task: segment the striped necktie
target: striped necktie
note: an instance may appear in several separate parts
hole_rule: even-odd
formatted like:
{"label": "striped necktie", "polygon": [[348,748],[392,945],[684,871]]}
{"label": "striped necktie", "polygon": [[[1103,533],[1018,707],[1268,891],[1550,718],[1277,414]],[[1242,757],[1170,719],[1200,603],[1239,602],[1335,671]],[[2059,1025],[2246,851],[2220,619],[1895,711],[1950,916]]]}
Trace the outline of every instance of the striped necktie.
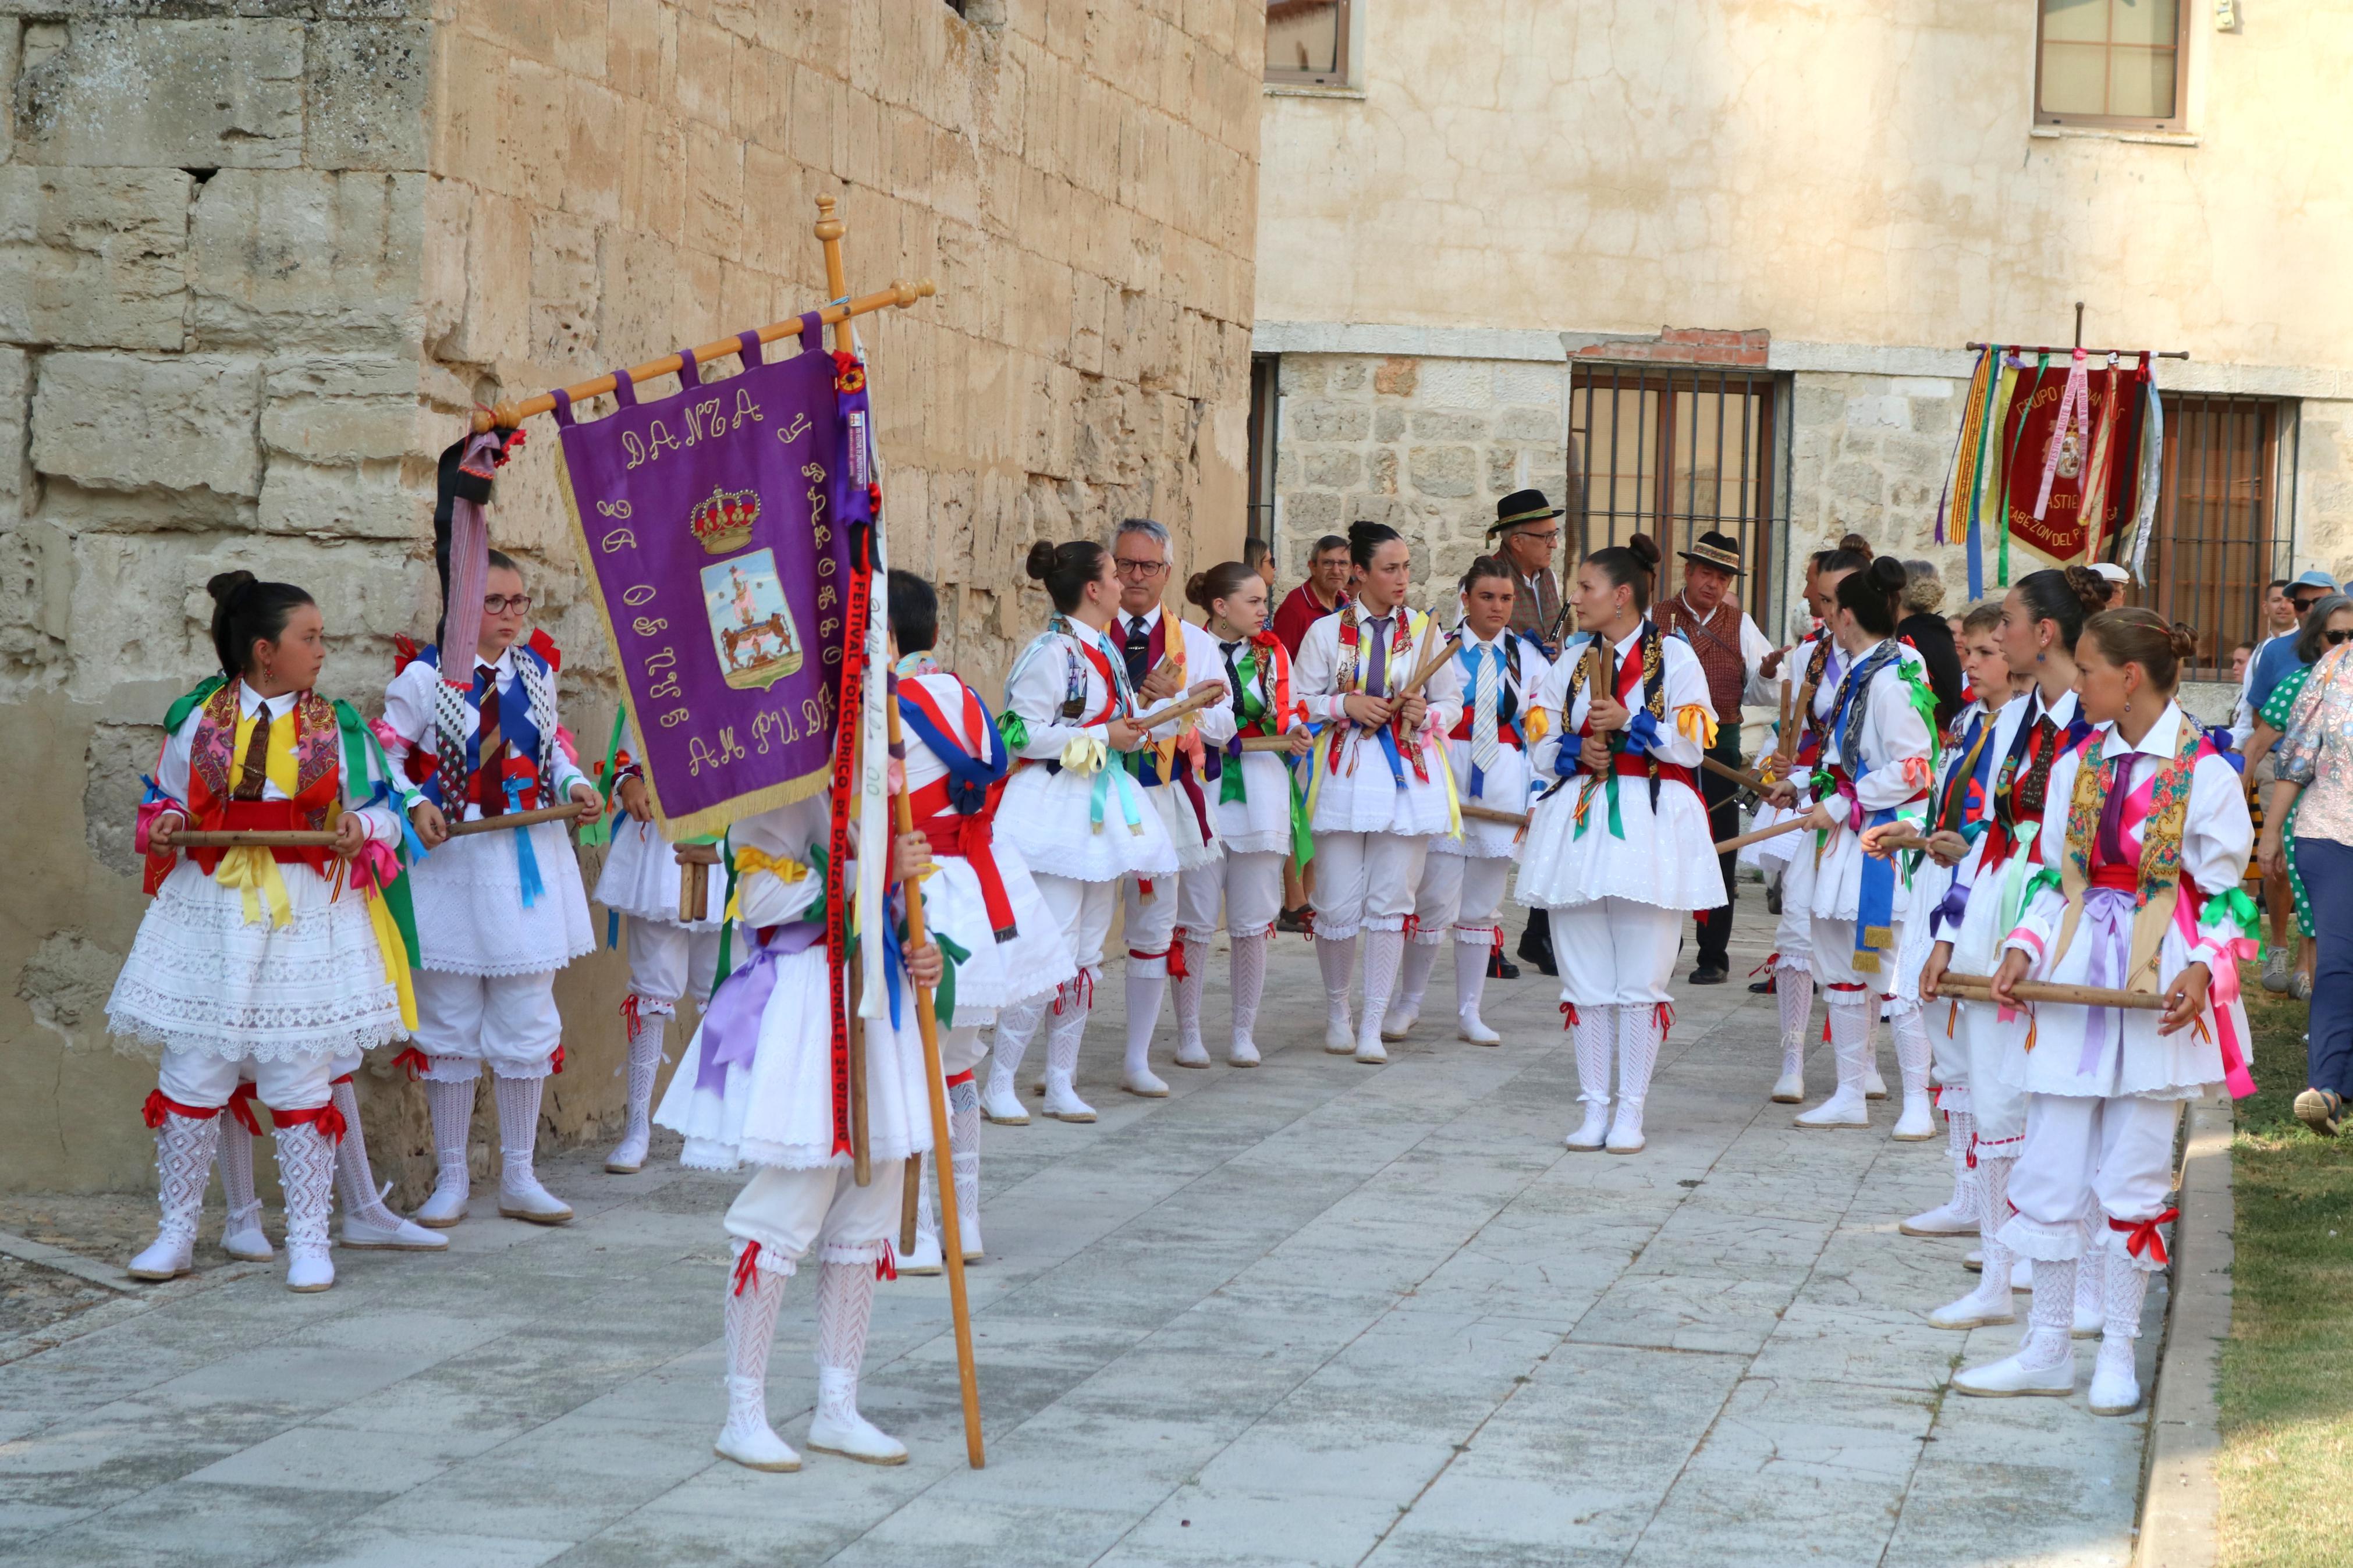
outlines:
{"label": "striped necktie", "polygon": [[1471,753],[1474,773],[1482,773],[1495,764],[1500,753],[1497,714],[1504,655],[1501,647],[1482,648],[1473,645],[1465,655],[1472,669],[1472,706]]}

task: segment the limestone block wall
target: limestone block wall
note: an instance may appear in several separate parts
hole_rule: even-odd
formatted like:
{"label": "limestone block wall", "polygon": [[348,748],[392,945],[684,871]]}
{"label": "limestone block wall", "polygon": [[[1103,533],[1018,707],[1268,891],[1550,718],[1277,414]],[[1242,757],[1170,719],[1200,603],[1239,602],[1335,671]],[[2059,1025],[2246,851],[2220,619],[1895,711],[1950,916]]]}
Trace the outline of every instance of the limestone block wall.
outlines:
{"label": "limestone block wall", "polygon": [[[1014,564],[1033,536],[1062,537],[1142,511],[1167,521],[1196,559],[1229,553],[1241,535],[1262,7],[1239,0],[1090,6],[1043,0],[0,0],[0,784],[15,805],[0,834],[12,896],[0,910],[1,1187],[88,1189],[152,1183],[150,1142],[135,1113],[153,1068],[107,1048],[102,1005],[142,909],[128,826],[164,704],[210,668],[205,577],[234,565],[303,584],[323,605],[332,649],[322,689],[377,709],[396,634],[429,635],[431,465],[470,409],[795,313],[824,298],[813,197],[841,199],[854,288],[931,275],[941,297],[868,327],[896,557],[943,585],[949,652],[987,683],[1043,611]],[[565,647],[566,722],[593,744],[611,722],[607,663],[563,536],[543,430],[503,479],[492,536],[528,564],[539,622]],[[577,963],[559,982],[570,1068],[546,1097],[557,1135],[605,1136],[618,1111],[620,954]],[[430,1175],[420,1098],[375,1063],[361,1077],[372,1154],[410,1197]]]}
{"label": "limestone block wall", "polygon": [[1566,493],[1565,364],[1399,354],[1285,353],[1281,359],[1281,423],[1277,442],[1279,575],[1286,586],[1303,575],[1315,539],[1362,519],[1388,523],[1413,543],[1414,602],[1453,604],[1451,584],[1486,545],[1498,499],[1520,488],[1539,488],[1558,502]]}

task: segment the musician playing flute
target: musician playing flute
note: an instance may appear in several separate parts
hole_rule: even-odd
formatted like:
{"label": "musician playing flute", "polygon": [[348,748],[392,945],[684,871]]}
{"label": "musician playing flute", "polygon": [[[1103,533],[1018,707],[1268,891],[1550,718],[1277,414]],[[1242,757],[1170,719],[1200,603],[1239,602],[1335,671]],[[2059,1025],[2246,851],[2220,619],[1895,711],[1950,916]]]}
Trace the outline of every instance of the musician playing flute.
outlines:
{"label": "musician playing flute", "polygon": [[[1644,1105],[1660,1047],[1673,1021],[1668,985],[1687,916],[1724,903],[1722,878],[1695,773],[1717,726],[1704,671],[1683,638],[1663,635],[1647,613],[1661,553],[1650,537],[1635,533],[1625,544],[1591,551],[1579,565],[1574,605],[1587,636],[1556,664],[1545,698],[1556,739],[1539,744],[1535,761],[1559,781],[1532,809],[1516,897],[1525,904],[1551,910],[1566,1026],[1573,1032],[1584,1121],[1565,1141],[1571,1150],[1632,1154],[1645,1147]],[[1613,1053],[1619,1068],[1613,1116],[1610,1073]]]}
{"label": "musician playing flute", "polygon": [[[288,1288],[322,1291],[334,1282],[327,1230],[343,1113],[334,1105],[333,1081],[364,1049],[405,1037],[406,942],[385,912],[370,909],[396,882],[405,789],[355,710],[314,694],[325,647],[322,612],[303,589],[236,570],[211,579],[213,645],[222,671],[173,705],[150,798],[141,808],[137,837],[153,895],[106,1007],[111,1031],[162,1048],[160,1079],[145,1108],[157,1139],[161,1218],[157,1237],[129,1264],[133,1279],[165,1279],[190,1271],[201,1204],[243,1063],[271,1111],[287,1211]],[[182,847],[174,841],[183,829],[333,833],[331,845]]]}
{"label": "musician playing flute", "polygon": [[2228,1079],[2245,1090],[2247,1023],[2238,990],[2238,960],[2254,955],[2257,912],[2239,884],[2253,836],[2238,773],[2174,700],[2181,661],[2195,653],[2195,634],[2141,607],[2093,615],[2078,644],[2079,692],[2085,719],[2105,727],[2053,766],[2042,832],[2043,857],[1990,987],[1996,1005],[2012,1005],[2011,985],[2025,978],[2163,995],[2164,1011],[2046,1002],[2033,1007],[2033,1049],[2020,1046],[2004,1058],[2004,1075],[2030,1095],[2024,1146],[2010,1182],[2003,1243],[2035,1261],[2035,1288],[2027,1332],[2014,1355],[1957,1373],[1954,1387],[1971,1395],[2072,1394],[2076,1382],[2071,1334],[2078,1262],[2094,1250],[2105,1261],[2101,1339],[2088,1399],[2094,1415],[2126,1415],[2141,1404],[2136,1351],[2148,1276],[2164,1266],[2174,1138],[2181,1103]]}

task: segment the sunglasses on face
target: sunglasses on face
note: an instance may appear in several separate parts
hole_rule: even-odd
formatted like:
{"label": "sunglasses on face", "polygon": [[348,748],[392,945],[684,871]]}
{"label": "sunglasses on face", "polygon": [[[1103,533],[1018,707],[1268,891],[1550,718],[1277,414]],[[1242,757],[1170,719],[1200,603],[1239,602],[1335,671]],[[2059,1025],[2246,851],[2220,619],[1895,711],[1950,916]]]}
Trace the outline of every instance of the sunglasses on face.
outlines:
{"label": "sunglasses on face", "polygon": [[2333,629],[2323,632],[2324,639],[2327,645],[2332,647],[2339,646],[2348,641],[2353,641],[2353,629]]}
{"label": "sunglasses on face", "polygon": [[530,594],[512,595],[487,595],[483,602],[484,611],[492,616],[501,616],[512,612],[517,614],[528,613],[533,602]]}

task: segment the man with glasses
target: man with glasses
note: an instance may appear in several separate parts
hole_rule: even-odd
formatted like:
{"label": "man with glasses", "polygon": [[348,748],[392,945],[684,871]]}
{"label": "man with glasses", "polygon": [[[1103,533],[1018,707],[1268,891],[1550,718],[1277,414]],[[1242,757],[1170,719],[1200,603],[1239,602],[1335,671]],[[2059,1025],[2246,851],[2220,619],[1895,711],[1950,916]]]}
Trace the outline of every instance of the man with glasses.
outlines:
{"label": "man with glasses", "polygon": [[[1205,629],[1162,612],[1170,573],[1170,537],[1165,526],[1150,519],[1127,519],[1118,526],[1112,554],[1121,593],[1119,613],[1107,629],[1145,714],[1169,700],[1226,687],[1220,646]],[[1228,702],[1202,710],[1193,723],[1200,743],[1198,763],[1178,724],[1152,734],[1141,748],[1122,756],[1163,818],[1176,849],[1180,874],[1215,862],[1221,852],[1210,823],[1206,781],[1215,781],[1219,749],[1237,732],[1233,706]],[[1131,1092],[1152,1099],[1167,1095],[1167,1086],[1150,1070],[1147,1054],[1174,961],[1181,972],[1184,932],[1177,931],[1178,879],[1164,877],[1146,883],[1130,877],[1123,885],[1128,959],[1125,971],[1127,1033],[1122,1085]]]}
{"label": "man with glasses", "polygon": [[1497,521],[1488,530],[1489,540],[1498,542],[1497,552],[1513,574],[1515,593],[1509,629],[1536,642],[1548,658],[1558,658],[1564,621],[1562,590],[1552,563],[1560,540],[1563,509],[1552,507],[1542,490],[1530,489],[1514,492],[1499,500]]}

